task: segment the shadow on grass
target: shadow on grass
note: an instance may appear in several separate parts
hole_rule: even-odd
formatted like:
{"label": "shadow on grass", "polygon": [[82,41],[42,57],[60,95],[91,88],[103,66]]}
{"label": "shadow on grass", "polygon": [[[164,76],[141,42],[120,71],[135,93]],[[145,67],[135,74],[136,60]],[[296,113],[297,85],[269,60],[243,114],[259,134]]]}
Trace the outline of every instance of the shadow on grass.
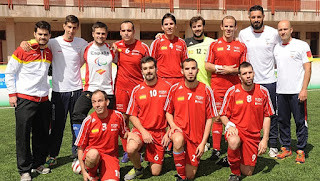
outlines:
{"label": "shadow on grass", "polygon": [[[296,147],[298,141],[296,139],[292,139],[291,142],[291,147],[293,154],[294,155],[295,155],[294,152],[296,152],[298,150],[297,145]],[[314,147],[312,144],[307,143],[306,147],[304,151],[305,151],[305,156],[307,159],[310,151],[311,153],[311,149],[312,151]]]}

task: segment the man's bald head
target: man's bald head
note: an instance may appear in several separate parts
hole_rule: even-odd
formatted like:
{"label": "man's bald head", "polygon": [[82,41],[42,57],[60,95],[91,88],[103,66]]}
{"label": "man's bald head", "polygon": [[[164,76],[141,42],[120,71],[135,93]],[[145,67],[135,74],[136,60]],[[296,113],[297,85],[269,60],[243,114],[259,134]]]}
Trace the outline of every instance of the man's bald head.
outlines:
{"label": "man's bald head", "polygon": [[278,32],[281,39],[283,43],[284,44],[285,44],[289,43],[292,38],[291,35],[293,31],[293,29],[290,22],[287,20],[283,20],[278,23]]}

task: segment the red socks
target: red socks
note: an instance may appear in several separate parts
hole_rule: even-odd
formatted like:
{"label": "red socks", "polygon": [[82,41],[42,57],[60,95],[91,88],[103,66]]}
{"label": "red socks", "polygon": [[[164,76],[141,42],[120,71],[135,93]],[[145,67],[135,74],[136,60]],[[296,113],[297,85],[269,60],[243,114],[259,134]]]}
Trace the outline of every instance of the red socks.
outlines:
{"label": "red socks", "polygon": [[177,172],[182,179],[186,179],[186,172],[185,168],[186,164],[185,155],[185,151],[183,151],[179,153],[173,152],[174,160],[175,165]]}
{"label": "red socks", "polygon": [[240,166],[240,148],[239,148],[235,150],[231,150],[229,147],[227,151],[228,155],[228,159],[230,166],[231,172],[236,175],[241,175]]}
{"label": "red socks", "polygon": [[127,147],[127,139],[121,138],[121,140],[124,152],[127,152],[126,145]]}
{"label": "red socks", "polygon": [[213,123],[212,132],[213,148],[214,149],[218,150],[219,152],[221,148],[220,149],[220,144],[222,135],[223,127],[221,122],[215,122]]}

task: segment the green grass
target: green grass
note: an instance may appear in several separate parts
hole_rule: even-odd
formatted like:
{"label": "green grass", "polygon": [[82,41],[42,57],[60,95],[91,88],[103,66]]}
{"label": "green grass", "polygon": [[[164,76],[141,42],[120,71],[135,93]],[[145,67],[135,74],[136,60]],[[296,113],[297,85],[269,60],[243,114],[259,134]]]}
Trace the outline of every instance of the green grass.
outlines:
{"label": "green grass", "polygon": [[[266,180],[270,180],[274,181],[281,180],[285,181],[289,180],[298,181],[302,180],[311,181],[315,181],[320,180],[319,170],[320,172],[320,143],[319,139],[320,135],[320,122],[318,118],[320,111],[320,91],[309,91],[308,106],[308,115],[309,137],[307,148],[307,158],[305,164],[295,164],[295,153],[290,157],[284,160],[276,160],[269,158],[266,154],[258,158],[258,162],[253,176],[249,177],[243,177],[242,179],[247,181]],[[15,143],[15,126],[14,109],[8,109],[0,108],[0,113],[1,117],[0,124],[0,136],[1,140],[0,145],[0,152],[2,156],[2,162],[0,162],[0,180],[2,181],[19,180],[19,175],[16,166]],[[72,160],[69,158],[71,151],[71,141],[70,124],[67,123],[65,134],[60,154],[58,160],[58,165],[52,169],[52,173],[45,175],[35,175],[34,180],[46,180],[50,181],[55,180],[82,180],[82,176],[74,174],[71,169],[71,164]],[[223,168],[216,165],[208,159],[210,156],[210,152],[206,152],[201,160],[197,175],[195,180],[203,181],[214,180],[227,180],[230,173],[229,168]],[[157,177],[152,177],[148,168],[147,168],[143,178],[139,180],[161,180],[168,181],[175,180],[173,176],[176,172],[174,166],[173,159],[169,157],[166,157],[161,176]],[[120,164],[121,168],[121,178],[132,168],[132,164],[130,162],[126,164]],[[295,145],[297,141],[295,134],[295,126],[292,120],[292,149],[296,150]],[[142,166],[147,167],[147,163],[145,161]],[[221,147],[226,148],[226,144],[224,143]],[[119,147],[122,153],[122,148],[120,145]]]}

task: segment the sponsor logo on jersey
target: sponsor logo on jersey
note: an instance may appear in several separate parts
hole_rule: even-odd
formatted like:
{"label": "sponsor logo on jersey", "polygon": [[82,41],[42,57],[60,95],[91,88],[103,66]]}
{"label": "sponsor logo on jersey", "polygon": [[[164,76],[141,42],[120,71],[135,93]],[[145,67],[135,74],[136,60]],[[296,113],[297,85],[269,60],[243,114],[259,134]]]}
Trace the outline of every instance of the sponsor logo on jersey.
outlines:
{"label": "sponsor logo on jersey", "polygon": [[218,46],[217,51],[223,51],[225,49],[223,47],[219,47]]}
{"label": "sponsor logo on jersey", "polygon": [[144,94],[145,95],[140,95],[139,97],[140,101],[142,99],[146,99],[146,95]]}
{"label": "sponsor logo on jersey", "polygon": [[188,53],[189,54],[193,54],[195,52],[193,50],[189,50]]}
{"label": "sponsor logo on jersey", "polygon": [[96,71],[97,73],[101,75],[106,72],[106,70],[100,69]]}
{"label": "sponsor logo on jersey", "polygon": [[141,86],[140,90],[141,88],[141,90],[145,88],[144,86]]}
{"label": "sponsor logo on jersey", "polygon": [[177,89],[183,89],[183,88],[180,84],[180,87]]}
{"label": "sponsor logo on jersey", "polygon": [[194,97],[198,100],[203,100],[205,98],[202,96],[197,95]]}
{"label": "sponsor logo on jersey", "polygon": [[93,55],[107,55],[107,57],[110,53],[106,51],[91,51],[90,54]]}
{"label": "sponsor logo on jersey", "polygon": [[115,128],[118,127],[118,124],[111,124],[111,128]]}
{"label": "sponsor logo on jersey", "polygon": [[111,129],[111,131],[117,131],[119,129]]}
{"label": "sponsor logo on jersey", "polygon": [[262,105],[263,99],[261,98],[255,98],[255,105]]}
{"label": "sponsor logo on jersey", "polygon": [[240,50],[240,47],[234,46],[234,49],[239,50]]}
{"label": "sponsor logo on jersey", "polygon": [[195,100],[195,103],[203,104],[203,101]]}
{"label": "sponsor logo on jersey", "polygon": [[192,45],[193,44],[192,40],[189,44],[190,45]]}
{"label": "sponsor logo on jersey", "polygon": [[33,56],[38,56],[38,54],[33,54]]}
{"label": "sponsor logo on jersey", "polygon": [[308,51],[307,53],[307,57],[310,58],[312,58],[312,54],[311,51]]}
{"label": "sponsor logo on jersey", "polygon": [[243,104],[243,100],[236,100],[236,105],[241,104]]}
{"label": "sponsor logo on jersey", "polygon": [[237,88],[235,92],[240,92],[239,88],[238,90]]}
{"label": "sponsor logo on jersey", "polygon": [[185,97],[184,99],[184,96],[181,96],[176,99],[179,101],[184,101]]}
{"label": "sponsor logo on jersey", "polygon": [[94,133],[98,133],[99,131],[99,129],[92,129],[92,131],[90,132]]}
{"label": "sponsor logo on jersey", "polygon": [[168,49],[167,46],[163,46],[159,49],[163,50],[167,50]]}
{"label": "sponsor logo on jersey", "polygon": [[182,49],[182,46],[178,45],[176,45],[176,48]]}
{"label": "sponsor logo on jersey", "polygon": [[219,39],[218,44],[222,43],[221,39],[220,41]]}
{"label": "sponsor logo on jersey", "polygon": [[140,51],[138,50],[132,50],[132,55],[140,55]]}
{"label": "sponsor logo on jersey", "polygon": [[108,63],[106,59],[101,57],[97,57],[94,61],[96,65],[97,64],[99,66],[107,65]]}
{"label": "sponsor logo on jersey", "polygon": [[158,90],[159,94],[167,94],[167,91],[165,90],[159,90],[159,92]]}

